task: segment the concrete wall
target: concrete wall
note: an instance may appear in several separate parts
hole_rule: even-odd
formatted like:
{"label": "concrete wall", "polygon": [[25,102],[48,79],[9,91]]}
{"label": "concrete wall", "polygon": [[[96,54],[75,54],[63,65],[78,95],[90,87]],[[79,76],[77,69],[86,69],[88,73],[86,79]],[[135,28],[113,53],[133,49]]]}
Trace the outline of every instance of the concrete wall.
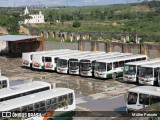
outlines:
{"label": "concrete wall", "polygon": [[59,49],[67,49],[78,50],[78,43],[71,43],[57,42],[45,41],[44,44],[44,50],[48,50]]}
{"label": "concrete wall", "polygon": [[147,44],[149,43],[143,44],[127,43],[113,42],[109,42],[95,41],[91,41],[79,40],[78,42],[78,46],[79,50],[83,51],[88,50],[94,51],[98,51],[115,52],[122,52],[127,53],[125,52],[130,52],[134,54],[146,54],[149,58],[153,58],[160,57],[160,44]]}

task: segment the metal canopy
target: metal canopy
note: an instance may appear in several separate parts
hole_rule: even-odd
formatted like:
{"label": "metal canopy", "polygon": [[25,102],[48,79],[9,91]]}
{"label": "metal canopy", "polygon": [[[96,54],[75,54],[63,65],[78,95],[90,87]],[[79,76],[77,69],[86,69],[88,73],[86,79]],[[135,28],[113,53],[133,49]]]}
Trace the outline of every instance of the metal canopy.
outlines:
{"label": "metal canopy", "polygon": [[0,36],[0,42],[1,40],[6,41],[14,41],[27,40],[31,39],[32,41],[32,39],[41,38],[41,36],[34,36],[20,35],[4,35]]}

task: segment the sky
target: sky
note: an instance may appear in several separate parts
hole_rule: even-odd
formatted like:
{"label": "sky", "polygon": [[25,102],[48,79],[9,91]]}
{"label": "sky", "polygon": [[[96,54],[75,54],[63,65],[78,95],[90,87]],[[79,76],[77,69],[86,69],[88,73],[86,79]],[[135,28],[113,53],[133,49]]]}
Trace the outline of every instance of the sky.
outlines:
{"label": "sky", "polygon": [[36,6],[40,5],[43,6],[41,5],[48,6],[81,6],[96,5],[101,5],[116,4],[132,3],[137,2],[141,2],[144,0],[0,0],[0,7],[12,7],[16,6],[14,7],[23,6]]}

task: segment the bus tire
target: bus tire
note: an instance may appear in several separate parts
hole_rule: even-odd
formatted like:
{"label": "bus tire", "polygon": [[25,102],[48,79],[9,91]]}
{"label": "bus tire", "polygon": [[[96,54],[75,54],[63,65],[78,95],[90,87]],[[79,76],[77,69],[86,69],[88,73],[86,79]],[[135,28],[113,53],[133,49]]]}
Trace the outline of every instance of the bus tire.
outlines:
{"label": "bus tire", "polygon": [[158,86],[158,81],[156,81],[158,80],[154,81],[154,86]]}
{"label": "bus tire", "polygon": [[54,120],[52,118],[48,118],[47,120]]}
{"label": "bus tire", "polygon": [[117,75],[117,73],[113,73],[112,75],[112,79],[116,79]]}

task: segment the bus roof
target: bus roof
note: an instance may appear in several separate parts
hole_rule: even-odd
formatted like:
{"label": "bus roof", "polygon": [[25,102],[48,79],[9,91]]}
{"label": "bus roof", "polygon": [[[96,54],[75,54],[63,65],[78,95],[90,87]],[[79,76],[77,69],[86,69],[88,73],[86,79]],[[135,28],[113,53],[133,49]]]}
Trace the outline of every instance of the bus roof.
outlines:
{"label": "bus roof", "polygon": [[108,58],[100,60],[95,61],[98,62],[103,62],[108,63],[120,61],[123,61],[131,59],[135,59],[141,57],[146,57],[147,59],[147,56],[146,55],[136,54],[137,55],[124,56],[112,58]]}
{"label": "bus roof", "polygon": [[50,86],[52,85],[46,82],[38,81],[32,81],[34,82],[30,82],[18,85],[12,86],[8,88],[4,88],[0,90],[0,98],[7,97],[5,96],[10,96],[22,93],[29,91],[38,89],[44,87]]}
{"label": "bus roof", "polygon": [[[73,57],[75,58],[76,55],[77,57],[82,55],[86,52],[84,51],[82,51],[78,54],[79,53],[72,55],[61,57],[58,58],[60,59],[64,59],[68,60]],[[94,55],[102,54],[106,52],[94,52]]]}
{"label": "bus roof", "polygon": [[1,102],[0,103],[0,111],[4,111],[9,110],[15,108],[20,108],[18,107],[29,105],[33,103],[39,102],[44,100],[49,99],[60,96],[70,93],[74,92],[75,91],[67,88],[54,88],[56,89],[52,89],[44,91],[30,95],[28,95],[21,97],[5,101]]}
{"label": "bus roof", "polygon": [[[44,56],[46,57],[53,57],[57,56],[60,57],[57,55],[62,55],[60,54],[55,54],[51,55]],[[65,53],[61,53],[64,55],[65,54],[66,55],[76,53],[75,51],[70,51],[72,52],[68,52],[67,54]],[[85,51],[84,54],[87,55],[85,54],[90,54],[90,51]],[[80,51],[76,52],[79,53],[79,52]]]}
{"label": "bus roof", "polygon": [[146,64],[145,64],[140,67],[144,67],[155,68],[160,67],[160,62],[156,62],[158,63]]}
{"label": "bus roof", "polygon": [[160,62],[160,58],[154,58],[156,59],[145,60],[141,61],[137,61],[133,62],[125,63],[127,65],[137,65],[135,66],[141,65],[148,64],[156,62]]}
{"label": "bus roof", "polygon": [[0,81],[3,80],[7,80],[10,79],[4,76],[0,76]]}
{"label": "bus roof", "polygon": [[74,51],[68,50],[70,51],[62,51],[64,52],[60,51],[57,51],[47,52],[40,54],[33,54],[33,56],[43,56],[46,55],[44,56],[49,55],[53,55],[64,54],[69,53],[73,53],[77,52],[75,53],[80,52],[76,50]]}
{"label": "bus roof", "polygon": [[112,52],[108,52],[110,53],[106,53],[98,55],[85,58],[82,60],[88,60],[93,61],[99,59],[105,59],[107,57],[116,56],[120,56],[118,55],[124,56],[124,54],[126,54],[130,55],[132,53],[126,53]]}
{"label": "bus roof", "polygon": [[128,90],[129,92],[133,92],[146,94],[158,96],[160,96],[160,88],[159,87],[151,86],[137,86],[139,87],[135,87]]}
{"label": "bus roof", "polygon": [[41,54],[42,53],[43,54],[44,53],[57,51],[71,51],[71,49],[57,49],[59,50],[54,50],[42,51],[29,52],[25,52],[22,54]]}

